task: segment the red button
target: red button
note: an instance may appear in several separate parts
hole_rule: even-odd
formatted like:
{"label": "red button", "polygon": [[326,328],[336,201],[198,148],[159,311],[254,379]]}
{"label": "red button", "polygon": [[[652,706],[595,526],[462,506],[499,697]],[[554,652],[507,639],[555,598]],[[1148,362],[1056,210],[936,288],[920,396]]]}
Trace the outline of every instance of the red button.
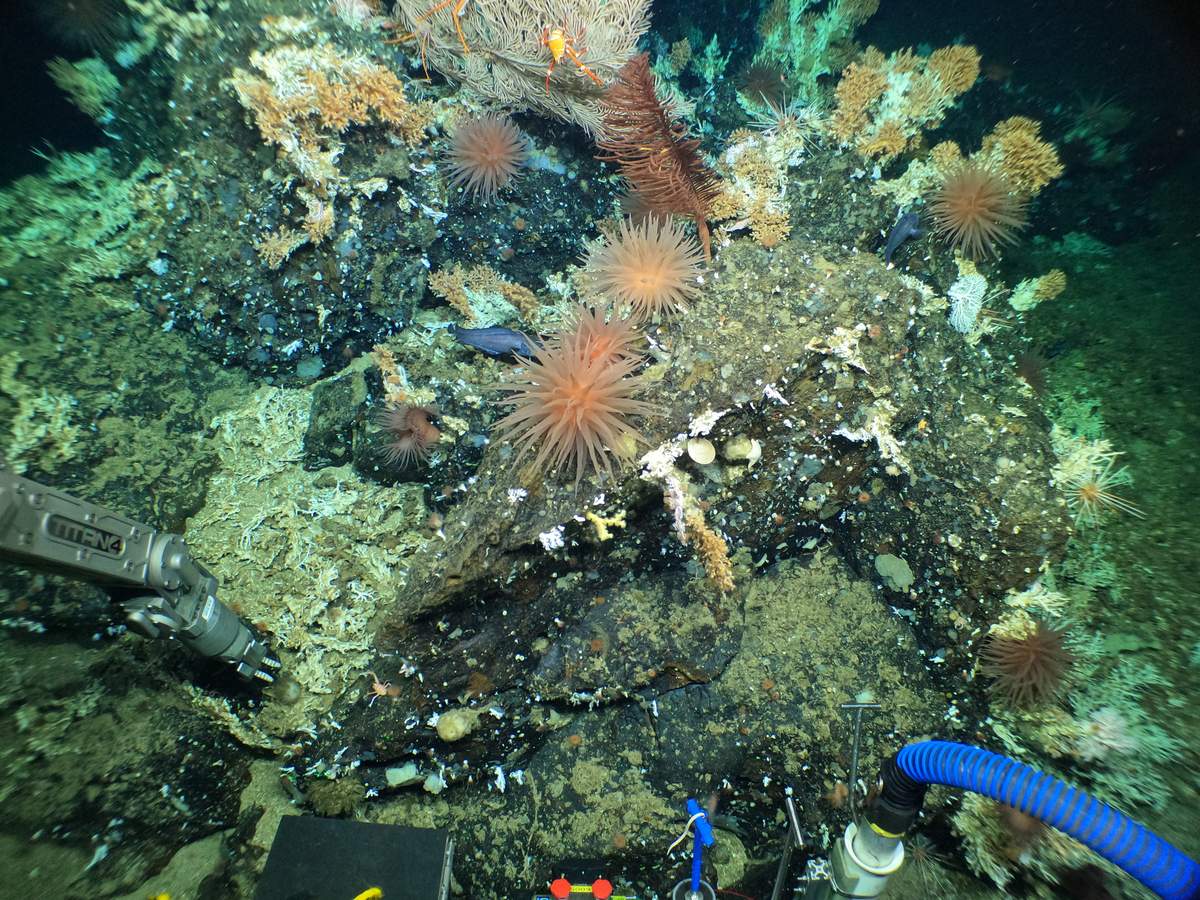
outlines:
{"label": "red button", "polygon": [[592,891],[593,897],[597,900],[607,900],[612,896],[613,888],[612,884],[606,879],[601,878],[592,883]]}
{"label": "red button", "polygon": [[550,886],[550,894],[557,900],[566,900],[570,894],[572,885],[566,878],[559,878],[552,882]]}

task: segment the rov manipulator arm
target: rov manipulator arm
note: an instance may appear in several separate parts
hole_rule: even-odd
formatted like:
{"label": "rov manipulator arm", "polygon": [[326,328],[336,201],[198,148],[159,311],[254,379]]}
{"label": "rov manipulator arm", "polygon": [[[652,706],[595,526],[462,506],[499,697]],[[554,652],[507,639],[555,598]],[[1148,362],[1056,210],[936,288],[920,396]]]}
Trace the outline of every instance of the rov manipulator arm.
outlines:
{"label": "rov manipulator arm", "polygon": [[274,680],[270,671],[280,667],[265,641],[217,598],[217,579],[193,559],[185,542],[179,534],[167,533],[13,473],[0,463],[0,556],[27,566],[89,581],[109,590],[122,602],[130,628],[148,638],[176,638],[200,655],[228,663],[244,679]]}

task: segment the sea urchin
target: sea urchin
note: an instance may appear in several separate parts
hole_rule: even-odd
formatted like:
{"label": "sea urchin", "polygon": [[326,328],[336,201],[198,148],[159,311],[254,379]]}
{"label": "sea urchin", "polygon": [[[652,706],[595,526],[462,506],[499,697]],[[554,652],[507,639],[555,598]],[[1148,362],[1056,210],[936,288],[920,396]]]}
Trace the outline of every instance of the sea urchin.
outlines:
{"label": "sea urchin", "polygon": [[1039,621],[1034,628],[1023,636],[993,635],[987,642],[981,652],[984,673],[994,678],[989,690],[1014,708],[1023,708],[1039,704],[1056,696],[1062,688],[1065,677],[1073,661],[1073,656],[1065,643],[1066,630],[1055,629]]}

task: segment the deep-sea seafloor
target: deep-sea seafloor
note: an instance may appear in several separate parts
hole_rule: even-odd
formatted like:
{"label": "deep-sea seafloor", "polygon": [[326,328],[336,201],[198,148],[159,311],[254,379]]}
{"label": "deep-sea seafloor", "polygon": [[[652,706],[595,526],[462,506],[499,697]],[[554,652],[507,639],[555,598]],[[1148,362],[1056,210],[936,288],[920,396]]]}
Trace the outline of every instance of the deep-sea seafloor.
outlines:
{"label": "deep-sea seafloor", "polygon": [[[849,817],[850,700],[880,703],[863,721],[860,774],[866,781],[901,744],[927,735],[983,744],[1085,784],[1194,854],[1200,847],[1187,815],[1197,802],[1197,588],[1195,323],[1171,304],[1195,283],[1192,256],[1156,236],[1111,247],[1079,234],[1025,241],[999,266],[964,262],[927,234],[887,268],[874,250],[895,211],[855,151],[813,134],[785,163],[786,201],[714,232],[715,256],[687,313],[647,323],[645,444],[614,480],[548,474],[489,436],[513,362],[483,357],[454,340],[449,324],[497,324],[552,332],[574,301],[577,257],[613,208],[619,181],[574,129],[524,116],[535,166],[491,207],[457,196],[436,173],[448,121],[479,103],[452,85],[419,81],[419,56],[321,8],[236,0],[190,19],[147,4],[148,82],[96,100],[126,139],[8,188],[0,205],[0,413],[6,462],[27,474],[181,533],[221,580],[223,599],[277,643],[287,674],[278,686],[251,693],[173,647],[124,634],[105,596],[79,584],[6,567],[0,587],[0,793],[6,812],[0,878],[16,896],[249,897],[281,816],[311,814],[450,829],[458,841],[454,894],[482,900],[528,895],[566,857],[596,857],[646,895],[675,881],[685,860],[663,855],[682,827],[685,796],[714,801],[721,818],[714,876],[732,890],[768,882],[777,859],[782,797],[791,790],[807,828],[827,843]],[[287,171],[287,154],[265,143],[252,51],[281,65],[292,42],[318,41],[331,72],[359,51],[393,63],[417,118],[389,133],[365,116],[336,157],[344,192],[333,201]],[[892,885],[891,897],[992,896],[1002,889],[1042,893],[1096,863],[1081,847],[1048,834],[1017,835],[996,808],[934,790],[920,826],[918,860]],[[1007,708],[979,664],[990,631],[1048,617],[1069,632],[1076,679],[1035,710]],[[1133,483],[1117,487],[1146,517],[1079,522],[1061,468],[1074,450],[1104,439],[1123,452]],[[377,417],[398,388],[410,402],[436,408],[441,435],[426,464],[388,465]],[[1000,286],[1065,271],[1062,295],[1014,313]],[[979,328],[952,328],[953,284],[976,284],[981,271],[991,287]],[[775,178],[765,138],[741,135],[726,178]],[[486,292],[454,285],[455,262],[489,266]],[[1166,190],[1152,202],[1182,223],[1179,198]],[[1141,896],[1129,882],[1108,874],[1109,891]]]}

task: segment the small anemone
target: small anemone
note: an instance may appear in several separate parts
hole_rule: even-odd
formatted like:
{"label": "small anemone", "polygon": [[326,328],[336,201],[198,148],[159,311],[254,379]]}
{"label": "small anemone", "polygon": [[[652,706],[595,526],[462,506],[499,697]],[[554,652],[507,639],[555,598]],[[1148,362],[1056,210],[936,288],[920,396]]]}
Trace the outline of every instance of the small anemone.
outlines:
{"label": "small anemone", "polygon": [[442,434],[432,421],[437,411],[431,407],[393,403],[375,417],[376,424],[388,434],[390,439],[383,449],[384,461],[387,465],[397,464],[405,468],[428,459],[431,450]]}
{"label": "small anemone", "polygon": [[552,346],[560,346],[564,341],[572,343],[572,351],[594,360],[614,362],[624,359],[641,360],[643,355],[638,348],[643,342],[642,336],[631,319],[620,316],[610,309],[579,305],[570,315],[564,328],[547,341]]}

